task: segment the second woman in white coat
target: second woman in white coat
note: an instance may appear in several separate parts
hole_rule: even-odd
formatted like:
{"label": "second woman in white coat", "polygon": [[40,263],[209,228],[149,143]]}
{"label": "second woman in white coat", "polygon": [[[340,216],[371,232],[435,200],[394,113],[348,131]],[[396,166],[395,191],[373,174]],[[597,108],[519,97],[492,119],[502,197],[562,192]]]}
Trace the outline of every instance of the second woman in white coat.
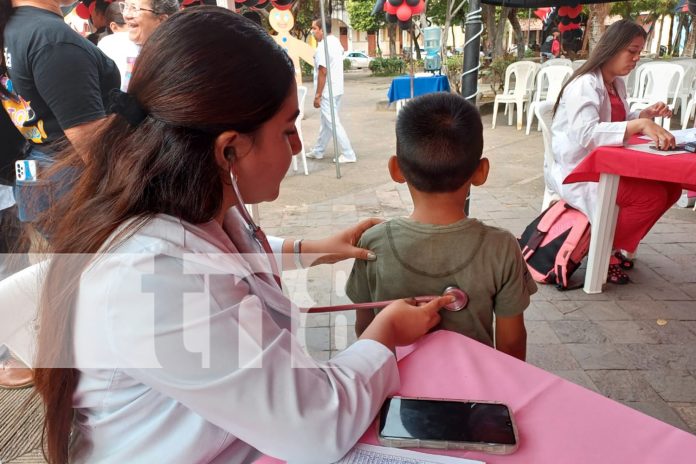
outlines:
{"label": "second woman in white coat", "polygon": [[[577,70],[562,90],[556,105],[552,126],[552,146],[555,164],[546,168],[545,177],[548,185],[568,203],[593,219],[597,201],[597,184],[590,182],[563,184],[564,180],[587,155],[597,147],[605,145],[621,146],[633,135],[640,133],[649,136],[661,150],[674,146],[674,136],[653,121],[654,117],[671,117],[671,112],[663,102],[657,103],[639,112],[630,112],[626,100],[626,89],[622,77],[630,73],[635,67],[645,44],[646,34],[642,27],[630,20],[620,20],[607,29],[586,63]],[[620,207],[613,246],[614,250],[609,269],[608,283],[628,284],[629,276],[623,271],[632,268],[633,264],[620,250],[633,253],[641,240],[664,213],[679,197],[681,189],[678,185],[654,181],[626,178],[621,178],[616,203]]]}

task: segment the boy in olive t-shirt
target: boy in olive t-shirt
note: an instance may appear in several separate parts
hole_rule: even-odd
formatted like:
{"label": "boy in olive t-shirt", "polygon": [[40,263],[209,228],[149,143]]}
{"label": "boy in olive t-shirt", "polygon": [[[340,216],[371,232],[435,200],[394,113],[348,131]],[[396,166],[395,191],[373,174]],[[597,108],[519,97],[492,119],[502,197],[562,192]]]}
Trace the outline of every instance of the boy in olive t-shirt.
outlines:
{"label": "boy in olive t-shirt", "polygon": [[[414,203],[414,210],[408,218],[397,218],[372,227],[363,234],[358,245],[374,252],[378,258],[374,261],[356,260],[346,287],[346,293],[353,302],[365,302],[425,295],[440,295],[446,287],[455,286],[466,292],[470,299],[467,307],[459,312],[441,311],[442,320],[436,328],[456,331],[518,358],[524,360],[526,353],[526,332],[523,315],[537,286],[529,274],[516,239],[510,232],[486,225],[465,215],[464,206],[470,185],[482,185],[488,176],[489,160],[481,157],[483,146],[483,128],[478,110],[462,97],[447,93],[433,93],[414,99],[400,111],[396,124],[397,154],[390,158],[388,166],[392,179],[400,183],[406,182]],[[356,310],[356,332],[359,336],[375,316],[374,310]]]}

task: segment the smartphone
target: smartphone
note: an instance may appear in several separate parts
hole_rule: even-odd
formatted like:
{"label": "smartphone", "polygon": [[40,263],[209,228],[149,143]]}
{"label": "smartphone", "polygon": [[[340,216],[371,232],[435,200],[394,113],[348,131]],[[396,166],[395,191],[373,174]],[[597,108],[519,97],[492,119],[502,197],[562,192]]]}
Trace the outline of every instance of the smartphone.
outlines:
{"label": "smartphone", "polygon": [[19,181],[35,181],[37,178],[37,165],[35,160],[19,160],[15,162],[16,179]]}
{"label": "smartphone", "polygon": [[519,442],[517,430],[511,411],[505,404],[494,402],[463,400],[397,397],[387,398],[381,409],[378,425],[378,438],[382,445],[396,447],[414,447],[448,449],[465,449],[498,454],[509,454],[516,450]]}
{"label": "smartphone", "polygon": [[665,149],[661,148],[658,148],[654,145],[650,145],[649,148],[654,150],[670,152],[671,151],[687,151],[686,148],[686,144],[678,144],[673,148],[669,148]]}

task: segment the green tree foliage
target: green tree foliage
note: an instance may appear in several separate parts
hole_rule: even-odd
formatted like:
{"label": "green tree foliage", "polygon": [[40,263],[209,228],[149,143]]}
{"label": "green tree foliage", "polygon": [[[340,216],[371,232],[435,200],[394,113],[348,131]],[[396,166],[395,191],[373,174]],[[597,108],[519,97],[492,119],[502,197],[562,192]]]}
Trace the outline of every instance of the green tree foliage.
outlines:
{"label": "green tree foliage", "polygon": [[314,10],[314,2],[311,0],[296,0],[296,1],[292,8],[295,23],[291,33],[295,36],[303,40],[307,39],[311,31],[311,26],[315,15]]}
{"label": "green tree foliage", "polygon": [[350,16],[351,27],[355,30],[364,32],[373,33],[384,27],[385,22],[385,18],[383,14],[372,15],[372,10],[374,6],[374,1],[370,0],[348,0],[346,4],[348,12]]}
{"label": "green tree foliage", "polygon": [[442,26],[446,23],[448,9],[451,3],[454,3],[452,10],[456,9],[461,3],[465,3],[453,16],[449,22],[453,25],[463,26],[466,18],[466,14],[468,10],[468,3],[464,0],[428,0],[426,13],[429,19],[431,19],[434,24]]}

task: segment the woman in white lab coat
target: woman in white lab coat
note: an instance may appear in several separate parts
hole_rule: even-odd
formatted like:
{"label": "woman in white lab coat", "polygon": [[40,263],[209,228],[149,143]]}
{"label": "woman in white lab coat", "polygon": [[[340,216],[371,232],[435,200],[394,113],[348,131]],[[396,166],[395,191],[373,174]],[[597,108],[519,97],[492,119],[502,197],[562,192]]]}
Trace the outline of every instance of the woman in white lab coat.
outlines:
{"label": "woman in white lab coat", "polygon": [[[50,462],[149,463],[250,463],[261,453],[303,464],[335,462],[348,450],[366,430],[387,395],[399,389],[399,376],[392,351],[396,345],[411,343],[439,322],[438,309],[451,300],[444,297],[420,307],[401,301],[388,306],[355,344],[325,363],[307,356],[293,330],[297,317],[272,275],[276,260],[262,252],[263,234],[252,240],[253,227],[243,217],[243,204],[273,200],[300,142],[294,125],[299,110],[291,60],[263,29],[239,15],[215,6],[180,11],[160,26],[141,51],[127,94],[117,93],[112,114],[88,148],[90,162],[66,198],[51,211],[54,255],[43,287],[35,384],[46,405],[44,440]],[[325,263],[348,257],[369,258],[367,251],[353,247],[363,230],[373,223],[368,221],[328,239],[316,241],[273,240],[275,248],[303,265],[311,264],[311,253],[324,253]],[[64,163],[78,162],[79,154],[72,150],[64,153]]]}
{"label": "woman in white lab coat", "polygon": [[[646,34],[642,27],[629,20],[619,20],[607,29],[586,63],[577,70],[563,88],[556,104],[552,127],[552,145],[555,164],[551,167],[545,166],[545,177],[548,185],[567,202],[585,213],[592,221],[597,201],[597,184],[592,182],[577,183],[564,185],[563,181],[588,154],[598,146],[607,145],[621,146],[634,134],[642,133],[648,136],[662,149],[673,147],[675,143],[673,135],[654,122],[653,117],[671,117],[671,112],[662,101],[639,112],[630,112],[626,100],[626,88],[622,77],[634,69],[645,44]],[[620,208],[613,247],[614,251],[610,262],[608,282],[620,284],[628,283],[629,277],[624,271],[632,268],[633,264],[620,250],[633,253],[641,240],[664,213],[680,197],[680,187],[674,184],[627,178],[621,178],[617,195],[617,204]]]}

